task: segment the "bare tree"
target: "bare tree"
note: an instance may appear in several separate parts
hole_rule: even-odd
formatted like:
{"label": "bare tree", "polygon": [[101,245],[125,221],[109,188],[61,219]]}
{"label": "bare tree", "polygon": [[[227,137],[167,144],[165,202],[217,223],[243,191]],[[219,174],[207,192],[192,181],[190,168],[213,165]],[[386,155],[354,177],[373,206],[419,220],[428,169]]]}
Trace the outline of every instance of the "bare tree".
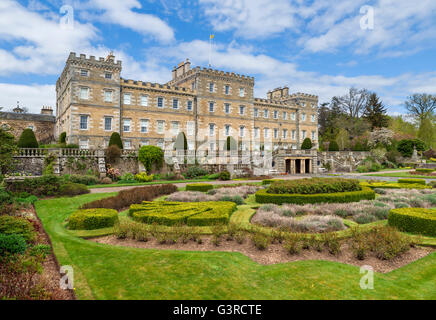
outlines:
{"label": "bare tree", "polygon": [[333,97],[332,104],[336,105],[351,118],[359,118],[362,114],[367,104],[368,99],[370,94],[366,89],[362,89],[350,88],[348,94],[338,97]]}
{"label": "bare tree", "polygon": [[436,95],[427,94],[423,93],[424,94],[414,94],[408,97],[408,99],[405,103],[405,106],[411,116],[413,117],[421,124],[423,120],[433,117],[436,110]]}

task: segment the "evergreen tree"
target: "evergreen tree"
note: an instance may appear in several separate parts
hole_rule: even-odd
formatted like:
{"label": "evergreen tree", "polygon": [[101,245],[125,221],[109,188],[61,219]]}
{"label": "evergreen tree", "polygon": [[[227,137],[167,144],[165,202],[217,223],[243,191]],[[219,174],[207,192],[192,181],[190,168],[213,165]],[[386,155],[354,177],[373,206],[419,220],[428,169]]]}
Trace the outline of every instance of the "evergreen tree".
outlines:
{"label": "evergreen tree", "polygon": [[8,173],[9,171],[13,169],[14,162],[13,155],[16,149],[16,144],[14,136],[10,133],[8,129],[4,129],[0,127],[0,175]]}
{"label": "evergreen tree", "polygon": [[123,149],[123,146],[121,138],[118,132],[113,132],[110,138],[109,142],[109,146],[113,145],[117,145],[120,149]]}
{"label": "evergreen tree", "polygon": [[302,144],[301,149],[305,150],[309,150],[312,149],[312,143],[310,138],[305,138]]}
{"label": "evergreen tree", "polygon": [[431,122],[433,122],[430,118],[426,118],[421,121],[421,122],[418,133],[418,138],[422,140],[427,146],[431,148],[436,147],[436,136],[435,132],[436,130],[436,126]]}
{"label": "evergreen tree", "polygon": [[386,114],[386,109],[383,105],[376,93],[372,93],[369,98],[368,103],[366,104],[363,116],[371,125],[371,129],[378,128],[387,127],[389,124],[389,119]]}
{"label": "evergreen tree", "polygon": [[59,143],[61,144],[65,144],[66,142],[66,134],[67,136],[66,132],[62,132],[59,137]]}
{"label": "evergreen tree", "polygon": [[333,141],[330,141],[329,147],[329,151],[339,151],[339,147],[336,141],[335,140],[331,140]]}
{"label": "evergreen tree", "polygon": [[18,143],[18,147],[21,148],[38,148],[39,146],[36,138],[34,133],[32,129],[28,128],[26,129],[24,129],[19,139]]}

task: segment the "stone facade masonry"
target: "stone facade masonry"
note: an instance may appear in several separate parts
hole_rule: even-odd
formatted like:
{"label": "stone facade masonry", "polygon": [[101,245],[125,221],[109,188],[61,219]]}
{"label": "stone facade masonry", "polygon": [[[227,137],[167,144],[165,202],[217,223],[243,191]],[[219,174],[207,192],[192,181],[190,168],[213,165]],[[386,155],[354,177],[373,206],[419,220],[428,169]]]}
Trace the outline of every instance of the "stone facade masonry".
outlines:
{"label": "stone facade masonry", "polygon": [[165,149],[173,149],[178,134],[184,133],[188,141],[188,149],[222,150],[229,135],[238,142],[238,148],[242,150],[277,149],[299,149],[304,137],[311,138],[317,147],[317,112],[318,98],[313,95],[297,93],[290,94],[287,87],[275,89],[268,93],[267,99],[254,98],[254,89],[255,79],[248,76],[205,68],[196,67],[192,69],[189,60],[183,62],[173,69],[172,78],[167,84],[160,84],[124,79],[120,77],[122,66],[121,61],[115,62],[113,55],[103,58],[88,57],[71,53],[68,58],[64,69],[56,84],[57,98],[56,136],[63,132],[67,132],[67,142],[79,144],[81,148],[106,148],[111,132],[119,132],[124,142],[126,148],[136,149],[143,145],[150,144],[157,145]]}

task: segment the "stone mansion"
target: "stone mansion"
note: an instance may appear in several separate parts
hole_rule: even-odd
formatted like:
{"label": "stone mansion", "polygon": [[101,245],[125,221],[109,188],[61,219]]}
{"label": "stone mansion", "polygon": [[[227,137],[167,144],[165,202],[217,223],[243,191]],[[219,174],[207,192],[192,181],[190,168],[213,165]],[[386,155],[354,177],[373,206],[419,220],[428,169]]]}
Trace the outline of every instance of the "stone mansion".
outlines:
{"label": "stone mansion", "polygon": [[317,108],[318,96],[300,93],[290,93],[288,87],[278,88],[268,92],[266,99],[254,98],[254,77],[199,67],[192,68],[188,59],[174,67],[171,80],[165,84],[158,84],[121,78],[122,62],[114,60],[112,53],[106,58],[87,57],[70,53],[63,71],[56,83],[57,100],[55,134],[56,138],[64,131],[67,135],[67,143],[74,143],[85,149],[102,148],[107,147],[110,135],[114,132],[120,133],[125,149],[136,149],[143,145],[157,145],[164,149],[173,149],[177,137],[184,132],[189,150],[204,148],[211,151],[225,150],[228,137],[232,137],[240,150],[300,149],[303,138],[310,138],[317,147],[318,132]]}

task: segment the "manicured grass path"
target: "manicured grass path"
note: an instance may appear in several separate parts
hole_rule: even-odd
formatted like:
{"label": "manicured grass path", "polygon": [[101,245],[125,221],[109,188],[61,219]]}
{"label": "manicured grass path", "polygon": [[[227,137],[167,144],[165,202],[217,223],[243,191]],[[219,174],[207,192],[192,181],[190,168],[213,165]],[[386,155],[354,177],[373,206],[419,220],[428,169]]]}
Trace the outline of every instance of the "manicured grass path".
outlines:
{"label": "manicured grass path", "polygon": [[322,261],[304,261],[265,266],[260,265],[239,253],[167,251],[118,247],[94,243],[72,236],[62,225],[63,221],[82,204],[114,194],[89,194],[72,198],[62,198],[38,201],[36,205],[37,212],[52,241],[55,253],[61,265],[73,265],[76,292],[78,299],[436,299],[436,252],[418,261],[387,274],[375,274],[374,290],[362,290],[359,285],[360,277],[359,268],[339,263]]}

